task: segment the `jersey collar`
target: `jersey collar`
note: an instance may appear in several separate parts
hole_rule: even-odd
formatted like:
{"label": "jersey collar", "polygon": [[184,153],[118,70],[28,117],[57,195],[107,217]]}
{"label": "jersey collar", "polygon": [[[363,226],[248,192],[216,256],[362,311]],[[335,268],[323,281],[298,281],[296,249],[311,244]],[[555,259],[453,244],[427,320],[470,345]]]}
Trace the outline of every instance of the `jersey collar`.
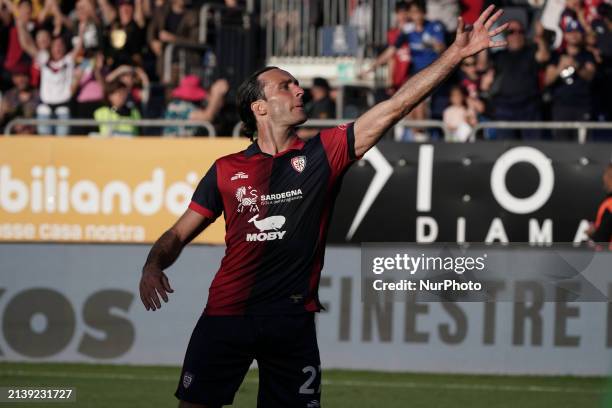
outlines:
{"label": "jersey collar", "polygon": [[287,149],[276,154],[271,156],[261,151],[261,150],[256,140],[244,151],[245,156],[248,157],[254,156],[256,154],[262,154],[266,156],[274,157],[275,158],[283,155],[288,152],[292,150],[301,150],[305,144],[304,140],[300,139],[299,137],[295,137],[295,138],[291,144]]}

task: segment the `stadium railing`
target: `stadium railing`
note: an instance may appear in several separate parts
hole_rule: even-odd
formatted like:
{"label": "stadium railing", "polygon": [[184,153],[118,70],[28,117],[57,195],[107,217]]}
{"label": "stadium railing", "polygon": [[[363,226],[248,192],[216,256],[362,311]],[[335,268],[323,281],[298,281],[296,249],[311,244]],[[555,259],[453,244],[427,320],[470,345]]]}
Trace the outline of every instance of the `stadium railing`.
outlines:
{"label": "stadium railing", "polygon": [[[194,121],[159,119],[149,119],[114,121],[97,121],[93,119],[34,119],[16,118],[7,123],[4,129],[4,136],[11,136],[13,128],[17,125],[38,126],[52,126],[89,127],[99,129],[100,125],[116,126],[123,125],[130,125],[140,128],[161,128],[168,127],[189,128],[193,127],[206,129],[209,137],[214,137],[218,136],[212,123],[207,121]],[[539,129],[543,130],[566,129],[572,129],[577,130],[577,142],[583,144],[587,142],[587,130],[612,130],[612,122],[533,122],[491,121],[479,123],[473,127],[469,140],[471,142],[476,141],[476,135],[486,129]],[[452,141],[450,129],[440,120],[404,120],[396,123],[395,128],[441,129],[445,141]],[[316,129],[336,126],[354,121],[351,117],[341,119],[311,119],[304,123],[303,127]],[[241,136],[241,121],[234,126],[231,136],[236,138]],[[102,137],[106,136],[94,132],[90,136]],[[141,132],[146,137],[146,133]]]}
{"label": "stadium railing", "polygon": [[[4,129],[4,136],[12,136],[12,130],[16,125],[37,126],[57,126],[80,127],[89,127],[99,129],[100,125],[108,125],[112,130],[114,126],[127,125],[131,125],[140,128],[162,128],[168,126],[182,128],[206,128],[209,137],[216,137],[217,135],[214,127],[211,122],[205,121],[175,120],[163,119],[148,119],[134,120],[106,121],[91,119],[30,119],[16,118],[7,123]],[[107,136],[95,133],[89,135],[103,137]]]}
{"label": "stadium railing", "polygon": [[522,121],[489,121],[477,123],[473,128],[469,140],[475,142],[477,133],[485,129],[537,129],[544,130],[567,129],[577,130],[577,139],[578,143],[583,144],[587,142],[587,132],[589,129],[612,130],[612,122],[598,122],[578,121],[568,122]]}
{"label": "stadium railing", "polygon": [[174,61],[174,53],[178,52],[178,73],[177,71],[178,78],[185,76],[188,72],[187,66],[188,66],[186,59],[187,59],[186,52],[189,51],[198,52],[202,54],[211,48],[204,44],[167,44],[164,49],[163,54],[163,83],[166,84],[172,83],[173,77],[172,65]]}
{"label": "stadium railing", "polygon": [[[394,127],[427,128],[441,129],[444,135],[446,140],[450,140],[450,131],[442,121],[434,120],[405,120],[397,123]],[[355,119],[344,118],[346,119],[310,119],[301,126],[305,128],[314,128],[319,129],[332,127],[351,122],[353,122]],[[232,137],[240,137],[241,135],[240,131],[241,127],[241,123],[237,123],[233,130]]]}

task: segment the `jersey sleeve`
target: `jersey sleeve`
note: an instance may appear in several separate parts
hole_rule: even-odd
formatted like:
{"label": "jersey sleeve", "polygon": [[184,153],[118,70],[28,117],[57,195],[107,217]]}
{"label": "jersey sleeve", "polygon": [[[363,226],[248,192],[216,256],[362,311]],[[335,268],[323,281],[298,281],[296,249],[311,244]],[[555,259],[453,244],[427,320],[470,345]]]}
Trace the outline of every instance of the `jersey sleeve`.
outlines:
{"label": "jersey sleeve", "polygon": [[216,163],[214,163],[199,183],[193,195],[189,208],[207,218],[215,219],[221,215],[223,211],[223,204],[217,181],[217,176]]}
{"label": "jersey sleeve", "polygon": [[355,153],[354,123],[340,125],[334,128],[326,129],[321,132],[321,141],[328,159],[328,163],[334,172],[340,173],[358,158]]}
{"label": "jersey sleeve", "polygon": [[592,237],[591,237],[594,242],[609,242],[612,237],[612,212],[606,210],[603,214],[600,220],[599,224]]}

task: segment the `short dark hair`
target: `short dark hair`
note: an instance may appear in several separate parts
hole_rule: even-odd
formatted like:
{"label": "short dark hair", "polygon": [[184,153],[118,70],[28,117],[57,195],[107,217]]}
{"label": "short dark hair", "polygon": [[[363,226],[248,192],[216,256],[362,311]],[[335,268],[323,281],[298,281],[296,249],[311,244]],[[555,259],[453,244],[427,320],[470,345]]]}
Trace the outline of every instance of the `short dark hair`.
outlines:
{"label": "short dark hair", "polygon": [[416,0],[409,3],[409,8],[414,8],[414,7],[418,8],[421,12],[426,13],[427,11],[425,3],[421,0]]}
{"label": "short dark hair", "polygon": [[239,87],[237,93],[237,104],[240,118],[243,123],[242,128],[242,132],[252,140],[254,140],[254,136],[257,130],[256,118],[251,109],[251,104],[260,99],[265,100],[264,85],[259,79],[259,76],[263,73],[273,69],[279,69],[278,67],[272,66],[267,66],[256,71],[247,78]]}
{"label": "short dark hair", "polygon": [[126,85],[118,79],[115,79],[106,85],[105,90],[105,96],[107,100],[110,96],[110,95],[119,90],[128,89]]}
{"label": "short dark hair", "polygon": [[410,5],[408,1],[407,1],[399,0],[401,1],[397,1],[395,5],[395,12],[401,11],[405,11],[409,10]]}

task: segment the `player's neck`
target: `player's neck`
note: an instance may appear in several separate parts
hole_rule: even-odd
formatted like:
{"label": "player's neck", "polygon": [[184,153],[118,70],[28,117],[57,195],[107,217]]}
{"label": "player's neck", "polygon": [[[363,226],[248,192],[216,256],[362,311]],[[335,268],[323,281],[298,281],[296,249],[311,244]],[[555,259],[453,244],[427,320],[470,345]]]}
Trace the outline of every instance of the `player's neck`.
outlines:
{"label": "player's neck", "polygon": [[294,127],[286,128],[280,128],[268,127],[264,129],[258,129],[258,135],[257,142],[260,149],[263,153],[274,155],[280,152],[287,150],[291,145],[297,136],[297,133]]}

